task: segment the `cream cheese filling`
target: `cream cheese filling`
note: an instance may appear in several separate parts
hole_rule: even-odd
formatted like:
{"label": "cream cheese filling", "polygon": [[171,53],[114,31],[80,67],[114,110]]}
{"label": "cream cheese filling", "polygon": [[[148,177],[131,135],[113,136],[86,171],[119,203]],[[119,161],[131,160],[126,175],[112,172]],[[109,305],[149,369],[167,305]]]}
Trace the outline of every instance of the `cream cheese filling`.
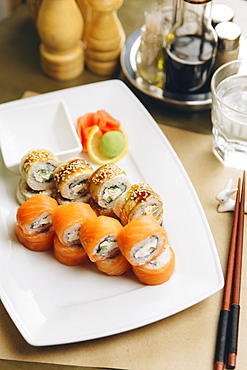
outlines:
{"label": "cream cheese filling", "polygon": [[158,239],[156,236],[153,235],[145,239],[145,243],[135,252],[134,257],[137,258],[144,258],[148,256],[155,251],[157,247]]}
{"label": "cream cheese filling", "polygon": [[43,168],[36,172],[34,175],[35,180],[40,183],[46,182],[50,180],[52,178],[55,167],[51,165],[48,164]]}
{"label": "cream cheese filling", "polygon": [[45,216],[37,219],[33,222],[31,223],[30,228],[33,230],[35,230],[46,226],[52,223],[51,215],[49,214]]}

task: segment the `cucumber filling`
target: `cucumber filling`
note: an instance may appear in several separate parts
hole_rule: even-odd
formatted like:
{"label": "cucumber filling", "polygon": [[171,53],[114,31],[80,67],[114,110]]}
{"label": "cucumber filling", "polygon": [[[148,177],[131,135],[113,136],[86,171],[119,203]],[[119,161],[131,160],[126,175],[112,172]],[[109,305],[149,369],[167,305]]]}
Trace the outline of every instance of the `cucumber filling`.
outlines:
{"label": "cucumber filling", "polygon": [[97,254],[103,254],[111,252],[115,249],[119,248],[118,247],[117,243],[115,238],[111,237],[108,237],[103,240],[103,241],[99,243],[97,250]]}
{"label": "cucumber filling", "polygon": [[113,201],[119,197],[126,189],[126,186],[123,184],[122,184],[119,186],[116,185],[106,188],[103,193],[103,200],[107,203],[109,203]]}

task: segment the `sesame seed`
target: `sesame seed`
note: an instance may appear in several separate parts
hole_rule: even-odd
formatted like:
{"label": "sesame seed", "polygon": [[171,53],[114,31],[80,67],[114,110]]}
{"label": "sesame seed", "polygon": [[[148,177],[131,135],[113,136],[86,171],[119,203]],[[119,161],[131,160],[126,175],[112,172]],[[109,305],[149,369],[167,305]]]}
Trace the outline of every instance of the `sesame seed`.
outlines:
{"label": "sesame seed", "polygon": [[93,172],[93,168],[91,166],[86,160],[82,159],[73,159],[66,162],[65,162],[58,167],[54,176],[55,181],[58,183],[62,181],[66,181],[70,179],[75,173],[79,172],[83,173],[87,171]]}
{"label": "sesame seed", "polygon": [[136,183],[138,184],[133,184],[128,190],[126,194],[125,202],[129,201],[144,202],[146,201],[148,197],[153,195],[157,195],[151,187],[146,183]]}
{"label": "sesame seed", "polygon": [[125,171],[124,171],[114,164],[105,164],[94,171],[93,175],[92,175],[90,180],[95,184],[104,183],[104,180],[113,178],[121,174],[126,175]]}
{"label": "sesame seed", "polygon": [[27,154],[24,158],[23,165],[23,169],[26,173],[34,162],[42,162],[51,160],[56,161],[59,163],[60,162],[57,156],[55,156],[52,152],[48,150],[40,149],[41,150],[32,151],[28,153]]}

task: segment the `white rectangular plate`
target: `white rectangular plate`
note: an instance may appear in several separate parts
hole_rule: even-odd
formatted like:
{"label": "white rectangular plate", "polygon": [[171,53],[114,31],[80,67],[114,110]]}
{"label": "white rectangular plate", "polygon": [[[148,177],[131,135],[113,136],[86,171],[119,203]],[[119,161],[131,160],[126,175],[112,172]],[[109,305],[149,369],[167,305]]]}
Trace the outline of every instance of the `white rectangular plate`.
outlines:
{"label": "white rectangular plate", "polygon": [[[159,286],[145,286],[138,282],[131,271],[119,277],[107,276],[99,272],[93,264],[88,263],[73,267],[63,265],[56,261],[51,252],[31,252],[18,243],[15,234],[15,215],[18,205],[15,198],[15,193],[19,177],[6,169],[1,158],[0,187],[1,200],[0,206],[0,292],[2,301],[11,318],[27,342],[35,346],[54,345],[93,339],[127,331],[160,320],[187,308],[203,300],[223,287],[223,276],[213,238],[202,208],[191,183],[180,162],[165,136],[147,111],[125,84],[117,80],[112,80],[58,91],[26,99],[3,104],[0,109],[9,109],[54,99],[63,99],[66,103],[75,125],[78,117],[86,113],[104,109],[121,122],[122,126],[129,135],[129,151],[117,165],[126,171],[131,182],[146,181],[162,196],[165,208],[164,225],[170,242],[176,254],[176,265],[174,274],[168,282]],[[29,132],[30,136],[36,133]]]}

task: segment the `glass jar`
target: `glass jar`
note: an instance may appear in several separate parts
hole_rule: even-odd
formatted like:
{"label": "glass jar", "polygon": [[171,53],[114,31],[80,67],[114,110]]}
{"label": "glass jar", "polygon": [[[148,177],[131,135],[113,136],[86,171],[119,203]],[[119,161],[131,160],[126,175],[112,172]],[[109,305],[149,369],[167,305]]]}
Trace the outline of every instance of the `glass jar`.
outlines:
{"label": "glass jar", "polygon": [[211,16],[212,0],[179,0],[179,5],[176,17],[176,21],[167,37],[165,51],[165,65],[166,77],[164,85],[164,96],[166,91],[178,94],[193,94],[206,93],[210,91],[210,82],[217,49],[217,35],[211,24]]}
{"label": "glass jar", "polygon": [[156,85],[162,87],[164,74],[164,55],[163,44],[164,40],[163,33],[156,34],[147,32],[145,24],[142,28],[140,45],[137,51],[136,56],[136,64],[137,70],[140,76],[145,80],[151,84]]}

